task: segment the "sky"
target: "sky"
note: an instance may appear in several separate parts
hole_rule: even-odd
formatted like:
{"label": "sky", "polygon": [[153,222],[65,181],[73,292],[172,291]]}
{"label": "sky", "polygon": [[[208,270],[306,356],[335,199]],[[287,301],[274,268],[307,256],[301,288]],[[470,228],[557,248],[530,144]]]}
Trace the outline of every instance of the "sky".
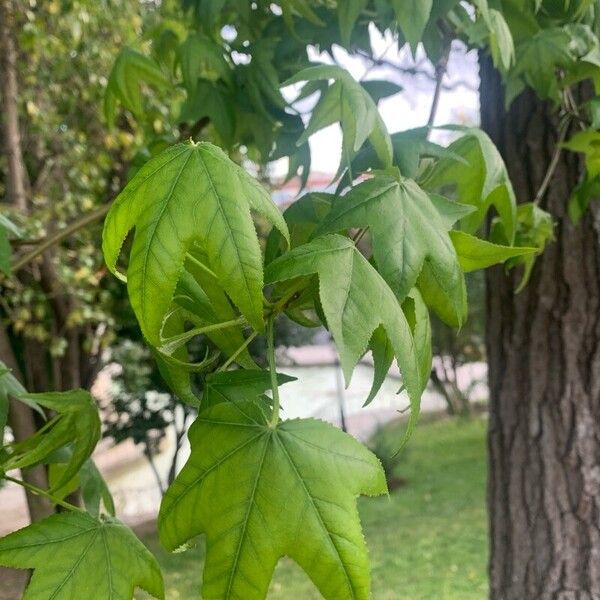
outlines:
{"label": "sky", "polygon": [[[423,51],[419,49],[414,59],[407,47],[399,51],[391,36],[382,36],[374,27],[371,32],[371,40],[375,56],[384,59],[404,68],[418,66],[419,70],[427,71],[431,76],[402,74],[387,66],[371,68],[365,60],[359,57],[352,57],[339,47],[334,47],[334,56],[337,63],[347,69],[357,80],[386,79],[403,86],[404,90],[400,93],[382,100],[379,104],[380,113],[390,133],[425,125],[428,121],[434,90],[433,66],[426,59]],[[479,122],[479,81],[476,52],[468,52],[457,42],[451,53],[438,110],[436,114],[435,125],[454,123],[473,125]],[[314,134],[309,141],[312,154],[312,172],[336,173],[340,160],[342,137],[339,125],[335,124]],[[272,172],[276,177],[285,175],[287,171],[287,158],[272,164]],[[310,61],[332,63],[330,56],[311,48]],[[290,100],[294,98],[301,84],[284,89],[284,95]],[[443,143],[449,135],[442,131],[434,132],[430,139]]]}

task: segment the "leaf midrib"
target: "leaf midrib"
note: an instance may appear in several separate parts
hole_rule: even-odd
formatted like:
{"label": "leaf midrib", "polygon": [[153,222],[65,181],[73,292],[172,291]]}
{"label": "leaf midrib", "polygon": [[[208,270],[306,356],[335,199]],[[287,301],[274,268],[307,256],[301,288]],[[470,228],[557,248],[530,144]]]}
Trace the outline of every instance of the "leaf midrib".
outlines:
{"label": "leaf midrib", "polygon": [[325,524],[322,516],[314,501],[314,499],[307,487],[297,467],[284,443],[281,434],[287,432],[274,431],[274,437],[279,443],[283,452],[291,466],[296,476],[300,482],[318,518],[319,523],[325,532],[333,548],[341,566],[349,589],[353,599],[357,599],[357,596],[345,564],[333,539],[332,535]]}

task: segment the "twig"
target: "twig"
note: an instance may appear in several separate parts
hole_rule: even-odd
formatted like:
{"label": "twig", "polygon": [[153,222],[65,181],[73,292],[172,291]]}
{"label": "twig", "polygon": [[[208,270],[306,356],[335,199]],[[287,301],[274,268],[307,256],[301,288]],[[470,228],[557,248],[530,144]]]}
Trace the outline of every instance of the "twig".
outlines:
{"label": "twig", "polygon": [[539,205],[549,186],[552,178],[556,170],[563,149],[562,145],[565,140],[571,120],[570,115],[566,115],[559,130],[559,134],[551,161],[549,165],[543,180],[539,188],[533,201],[534,205]]}
{"label": "twig", "polygon": [[451,43],[447,42],[441,56],[435,66],[435,78],[436,82],[431,107],[427,124],[428,130],[428,136],[434,124],[438,108],[442,90],[443,80],[446,73],[451,45]]}
{"label": "twig", "polygon": [[110,207],[110,203],[102,206],[95,210],[90,212],[56,233],[42,241],[39,245],[26,254],[16,259],[11,266],[13,273],[18,271],[34,259],[45,252],[48,249],[79,230],[99,220],[106,215]]}

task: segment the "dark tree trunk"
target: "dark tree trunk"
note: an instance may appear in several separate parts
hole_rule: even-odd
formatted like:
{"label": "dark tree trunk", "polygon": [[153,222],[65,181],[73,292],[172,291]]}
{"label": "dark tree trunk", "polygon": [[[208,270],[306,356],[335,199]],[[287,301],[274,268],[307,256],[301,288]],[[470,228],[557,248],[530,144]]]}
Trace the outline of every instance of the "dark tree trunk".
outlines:
{"label": "dark tree trunk", "polygon": [[[518,273],[505,274],[501,267],[489,271],[487,283],[487,343],[490,390],[489,461],[490,471],[488,489],[491,531],[490,586],[493,600],[590,600],[600,598],[600,207],[594,204],[579,224],[573,225],[566,214],[567,201],[582,169],[578,155],[563,153],[541,206],[554,215],[556,239],[538,261],[529,284],[518,296],[513,293]],[[520,202],[533,200],[551,160],[557,138],[557,121],[552,108],[525,91],[506,113],[500,81],[487,61],[482,59],[481,74],[482,125],[501,150]]]}

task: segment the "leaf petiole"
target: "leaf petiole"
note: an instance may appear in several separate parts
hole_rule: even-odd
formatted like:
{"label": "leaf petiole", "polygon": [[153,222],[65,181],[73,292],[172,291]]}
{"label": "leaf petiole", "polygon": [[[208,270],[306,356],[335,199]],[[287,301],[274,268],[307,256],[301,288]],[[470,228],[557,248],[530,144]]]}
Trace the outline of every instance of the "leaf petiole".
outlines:
{"label": "leaf petiole", "polygon": [[84,512],[83,509],[63,500],[57,498],[49,492],[22,480],[11,477],[5,474],[2,474],[2,478],[13,483],[18,484],[32,493],[38,495],[43,496],[51,500],[55,504],[72,511]]}
{"label": "leaf petiole", "polygon": [[221,372],[226,370],[235,360],[248,346],[259,334],[259,331],[254,331],[244,342],[228,359],[216,372]]}
{"label": "leaf petiole", "polygon": [[244,325],[248,323],[245,317],[242,316],[238,318],[224,322],[209,325],[201,327],[197,327],[183,333],[163,340],[163,344],[157,349],[161,352],[169,355],[195,336],[239,325]]}
{"label": "leaf petiole", "polygon": [[267,330],[268,352],[268,358],[270,375],[273,401],[273,411],[270,423],[270,428],[275,428],[279,422],[280,401],[275,361],[274,336],[273,326],[276,316],[277,315],[272,315],[268,322]]}

